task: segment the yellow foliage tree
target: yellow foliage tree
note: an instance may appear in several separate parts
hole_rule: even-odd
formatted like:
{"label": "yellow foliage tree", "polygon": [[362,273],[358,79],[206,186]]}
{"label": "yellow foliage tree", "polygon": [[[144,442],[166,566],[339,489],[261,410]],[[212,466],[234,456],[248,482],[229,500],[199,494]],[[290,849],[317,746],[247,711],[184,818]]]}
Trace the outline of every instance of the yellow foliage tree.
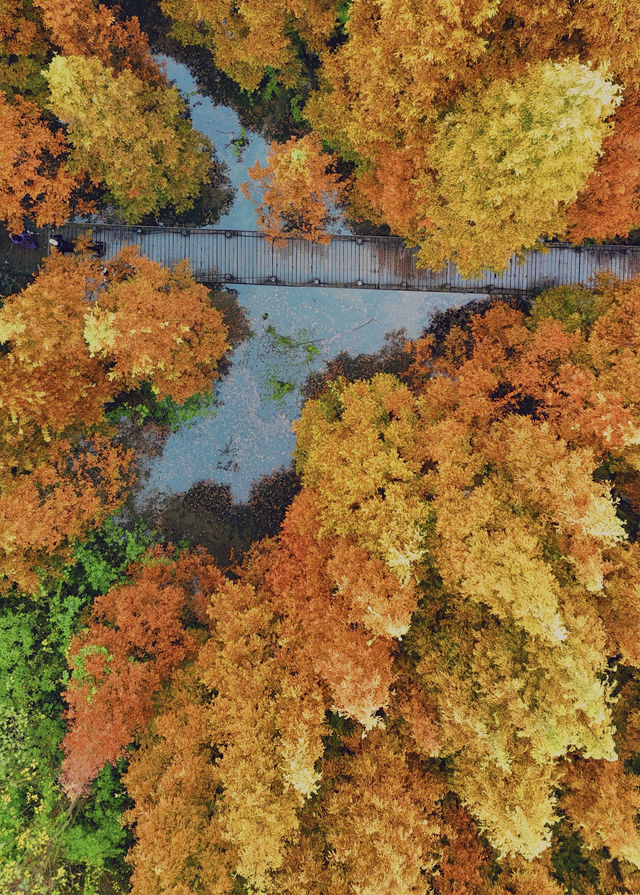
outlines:
{"label": "yellow foliage tree", "polygon": [[463,274],[473,275],[488,267],[499,272],[506,267],[512,254],[538,245],[540,236],[553,237],[566,231],[565,206],[574,202],[595,166],[607,128],[605,122],[620,101],[619,89],[607,79],[606,68],[594,70],[576,62],[538,64],[516,82],[500,80],[481,92],[465,96],[436,129],[428,159],[429,170],[421,176],[418,193],[428,221],[420,241],[419,264],[438,269],[448,260],[454,260]]}
{"label": "yellow foliage tree", "polygon": [[136,221],[170,204],[180,211],[191,207],[210,171],[212,146],[207,138],[192,129],[184,114],[185,106],[176,88],[149,86],[128,68],[116,74],[96,57],[55,56],[46,72],[51,96],[49,107],[65,125],[72,150],[69,165],[76,171],[86,170],[94,181],[104,182],[129,224]]}

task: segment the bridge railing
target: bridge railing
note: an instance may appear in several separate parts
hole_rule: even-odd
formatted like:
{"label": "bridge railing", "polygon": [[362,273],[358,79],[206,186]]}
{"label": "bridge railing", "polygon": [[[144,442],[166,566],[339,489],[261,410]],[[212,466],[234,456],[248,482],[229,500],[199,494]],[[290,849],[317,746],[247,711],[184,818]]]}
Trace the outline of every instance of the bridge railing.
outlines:
{"label": "bridge railing", "polygon": [[[236,284],[307,286],[417,291],[445,291],[475,293],[535,293],[552,285],[571,283],[590,285],[596,271],[608,271],[624,280],[640,274],[640,247],[612,245],[575,247],[568,243],[550,244],[548,253],[532,252],[521,261],[514,257],[505,271],[497,274],[487,271],[480,277],[463,278],[452,263],[437,271],[416,268],[414,249],[407,248],[399,237],[335,235],[326,246],[291,237],[282,248],[275,248],[260,232],[217,228],[158,227],[131,227],[109,224],[69,223],[60,230],[67,238],[73,240],[90,231],[94,240],[105,243],[108,258],[125,246],[138,245],[144,255],[170,266],[187,257],[196,279],[204,282]],[[48,250],[49,228],[38,232],[40,253],[19,250],[32,265]]]}

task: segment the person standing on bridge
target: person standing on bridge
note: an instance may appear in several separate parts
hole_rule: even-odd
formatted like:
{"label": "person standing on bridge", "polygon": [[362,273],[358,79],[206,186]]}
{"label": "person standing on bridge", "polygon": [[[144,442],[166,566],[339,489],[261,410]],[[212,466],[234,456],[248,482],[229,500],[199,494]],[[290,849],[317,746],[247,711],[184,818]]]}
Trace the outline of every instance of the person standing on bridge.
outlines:
{"label": "person standing on bridge", "polygon": [[75,246],[73,242],[64,238],[61,234],[53,233],[49,239],[49,244],[63,254],[70,254],[74,252]]}
{"label": "person standing on bridge", "polygon": [[38,249],[38,244],[32,231],[25,229],[19,234],[11,234],[9,238],[12,244],[29,249]]}
{"label": "person standing on bridge", "polygon": [[[66,239],[60,233],[53,233],[49,239],[49,244],[54,247],[63,254],[71,254],[75,252],[76,248],[76,243]],[[86,249],[99,257],[103,257],[105,250],[105,244],[101,242],[90,242],[86,245]]]}

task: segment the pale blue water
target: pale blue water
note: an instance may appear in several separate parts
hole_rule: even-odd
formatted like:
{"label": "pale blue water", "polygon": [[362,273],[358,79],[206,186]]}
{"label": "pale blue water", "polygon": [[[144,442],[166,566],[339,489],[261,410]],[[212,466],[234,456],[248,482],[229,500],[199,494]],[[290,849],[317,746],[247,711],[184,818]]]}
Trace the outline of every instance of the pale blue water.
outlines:
{"label": "pale blue water", "polygon": [[[214,418],[202,418],[169,437],[163,453],[149,467],[149,478],[141,498],[185,490],[201,479],[229,485],[237,502],[247,499],[252,483],[262,475],[289,464],[295,440],[290,423],[299,416],[301,402],[300,389],[310,371],[322,369],[325,361],[348,349],[352,354],[377,352],[383,345],[385,333],[404,328],[409,338],[416,337],[436,309],[460,305],[476,296],[461,294],[341,290],[255,286],[237,286],[238,299],[254,335],[235,349],[229,374],[217,385],[218,407]],[[259,135],[247,131],[249,144],[237,160],[230,142],[242,132],[236,112],[196,93],[196,84],[187,67],[163,56],[169,76],[187,96],[194,126],[208,135],[215,144],[218,157],[228,165],[230,178],[237,194],[232,207],[216,226],[243,229],[256,229],[254,206],[237,189],[240,182],[248,180],[247,168],[259,160],[264,163],[269,147]],[[275,380],[293,384],[294,390],[280,399],[272,397]],[[296,345],[284,349],[267,329],[270,325],[278,335],[289,337]],[[310,360],[304,344],[316,345],[318,354]],[[340,222],[334,232],[349,232]]]}

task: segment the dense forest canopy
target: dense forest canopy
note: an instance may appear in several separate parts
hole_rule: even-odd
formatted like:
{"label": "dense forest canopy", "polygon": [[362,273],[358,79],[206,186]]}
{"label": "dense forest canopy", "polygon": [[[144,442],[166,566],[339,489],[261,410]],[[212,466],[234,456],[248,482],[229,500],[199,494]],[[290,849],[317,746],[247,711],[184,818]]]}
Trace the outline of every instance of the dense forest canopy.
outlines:
{"label": "dense forest canopy", "polygon": [[[435,267],[454,259],[464,273],[503,268],[511,254],[557,236],[576,241],[622,238],[640,225],[637,73],[640,61],[640,28],[635,0],[559,0],[543,4],[505,0],[352,0],[248,0],[199,3],[163,0],[160,5],[178,42],[205,49],[219,68],[252,96],[286,89],[301,146],[275,145],[266,169],[251,171],[260,188],[261,225],[273,239],[283,232],[318,239],[336,190],[352,217],[386,227],[420,249],[420,263]],[[183,211],[192,205],[211,176],[211,144],[186,121],[184,103],[155,64],[137,18],[89,0],[76,0],[62,9],[44,0],[13,0],[0,8],[0,105],[4,144],[0,215],[14,230],[26,213],[39,223],[62,222],[71,209],[108,201],[131,223],[167,208]],[[286,171],[302,171],[293,195]]]}
{"label": "dense forest canopy", "polygon": [[[444,339],[428,335],[408,346],[411,364],[401,377],[381,372],[369,380],[335,380],[305,407],[296,429],[302,491],[293,499],[277,537],[257,543],[240,566],[221,571],[204,552],[142,547],[84,615],[85,626],[69,639],[64,760],[56,797],[82,809],[111,766],[130,761],[123,782],[135,837],[130,852],[132,893],[191,892],[532,892],[635,892],[640,874],[639,788],[637,782],[640,637],[640,554],[636,543],[640,414],[640,281],[602,283],[598,293],[564,286],[541,295],[528,316],[500,302],[450,328]],[[38,611],[39,602],[22,602],[22,622]],[[26,641],[12,644],[16,676]]]}
{"label": "dense forest canopy", "polygon": [[[255,542],[216,561],[195,537],[178,543],[128,514],[145,430],[182,423],[210,399],[232,339],[215,290],[196,282],[185,261],[167,269],[130,248],[105,260],[86,239],[68,253],[53,251],[24,288],[3,290],[0,321],[0,892],[51,895],[635,895],[640,882],[640,278],[548,289],[533,299],[491,299],[442,314],[388,362],[333,364],[316,383],[295,424],[295,469],[268,481],[274,513],[255,522]],[[513,254],[560,236],[577,242],[623,238],[640,226],[640,22],[634,0],[269,0],[160,0],[165,40],[177,41],[234,82],[238,104],[285,102],[285,139],[272,143],[266,163],[251,166],[243,190],[257,205],[259,225],[277,247],[291,233],[322,243],[338,202],[354,221],[401,235],[435,268],[453,259],[463,272],[503,268]],[[77,213],[108,214],[127,224],[181,215],[201,200],[216,171],[212,144],[190,123],[185,102],[156,63],[131,1],[124,10],[90,1],[0,0],[0,217],[14,234],[28,223],[58,225]]]}

